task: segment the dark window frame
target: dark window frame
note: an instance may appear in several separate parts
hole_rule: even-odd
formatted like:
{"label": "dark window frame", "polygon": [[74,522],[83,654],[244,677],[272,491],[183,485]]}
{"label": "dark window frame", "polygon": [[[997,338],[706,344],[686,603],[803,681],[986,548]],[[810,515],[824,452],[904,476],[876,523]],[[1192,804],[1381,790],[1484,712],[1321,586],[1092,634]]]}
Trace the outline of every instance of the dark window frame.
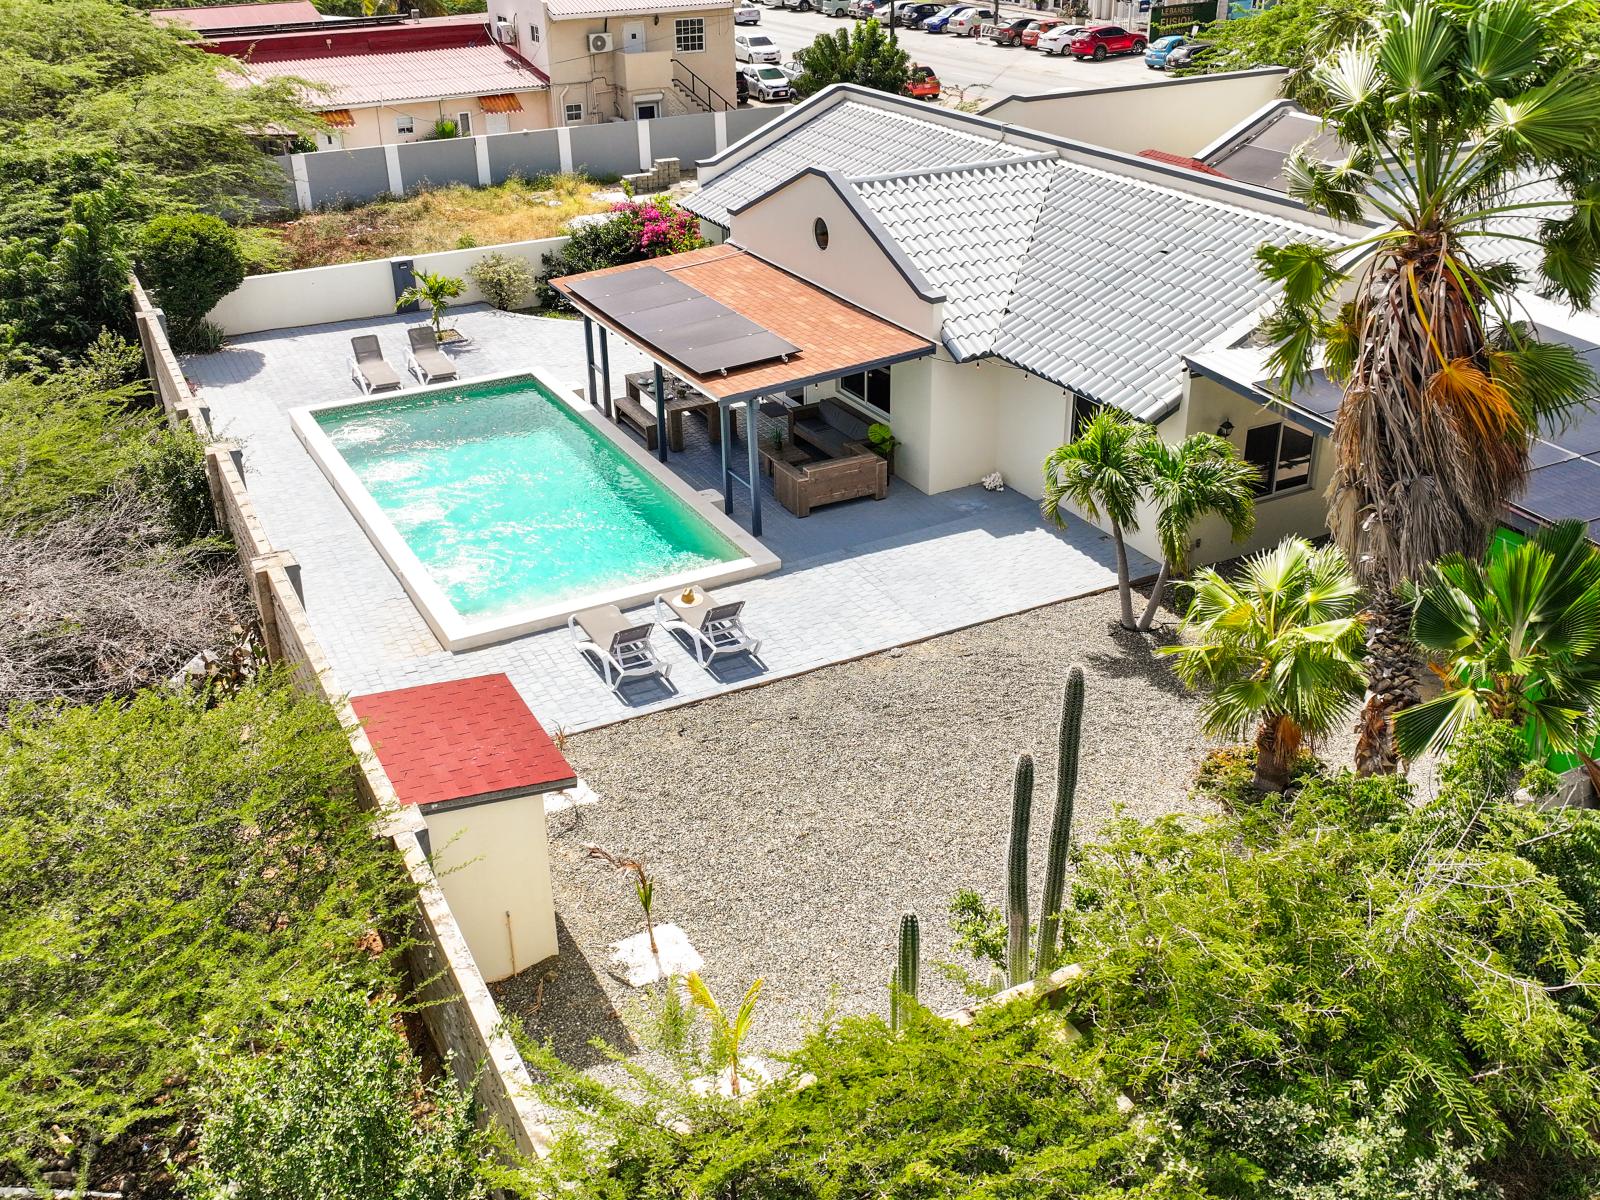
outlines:
{"label": "dark window frame", "polygon": [[[1279,420],[1253,426],[1246,430],[1244,447],[1240,456],[1257,468],[1262,477],[1255,487],[1257,499],[1268,499],[1308,489],[1313,485],[1316,455],[1316,437],[1312,432],[1290,421]],[[1271,439],[1270,450],[1252,457],[1250,444],[1253,438],[1260,444],[1269,435]],[[1285,434],[1294,437],[1297,445],[1291,448],[1291,459],[1285,459]],[[1304,453],[1297,453],[1303,440]],[[1284,478],[1286,466],[1291,474]]]}

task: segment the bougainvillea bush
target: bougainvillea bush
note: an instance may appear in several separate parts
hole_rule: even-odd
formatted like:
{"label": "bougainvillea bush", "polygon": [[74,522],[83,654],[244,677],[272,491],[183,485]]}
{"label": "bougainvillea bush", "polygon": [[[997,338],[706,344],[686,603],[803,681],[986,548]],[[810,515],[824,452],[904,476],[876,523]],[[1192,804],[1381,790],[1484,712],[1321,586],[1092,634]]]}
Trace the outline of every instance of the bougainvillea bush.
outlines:
{"label": "bougainvillea bush", "polygon": [[630,200],[614,205],[609,219],[589,224],[575,231],[564,247],[543,257],[544,270],[536,289],[537,302],[541,308],[572,311],[567,301],[550,285],[553,279],[695,249],[707,244],[700,235],[698,217],[678,207],[665,196],[639,200]]}

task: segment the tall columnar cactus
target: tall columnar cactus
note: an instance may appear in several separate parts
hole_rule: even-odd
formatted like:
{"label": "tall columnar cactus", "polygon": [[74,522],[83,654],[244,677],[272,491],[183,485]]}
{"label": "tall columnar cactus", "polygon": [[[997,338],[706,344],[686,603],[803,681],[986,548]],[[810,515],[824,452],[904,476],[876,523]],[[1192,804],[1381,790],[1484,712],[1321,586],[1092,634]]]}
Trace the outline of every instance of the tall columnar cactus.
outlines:
{"label": "tall columnar cactus", "polygon": [[1008,936],[1007,957],[1007,986],[1015,986],[1031,978],[1029,942],[1028,863],[1034,769],[1032,756],[1025,753],[1018,756],[1015,767],[1011,833],[1007,864],[1007,893],[1006,916]]}
{"label": "tall columnar cactus", "polygon": [[910,1003],[917,1002],[920,970],[920,926],[918,917],[913,911],[902,914],[899,931],[898,956],[891,998],[891,1026],[897,1030],[902,1026]]}
{"label": "tall columnar cactus", "polygon": [[1044,975],[1054,969],[1059,938],[1059,919],[1065,891],[1067,860],[1070,848],[1078,772],[1085,690],[1083,670],[1073,665],[1064,689],[1058,745],[1057,792],[1050,833],[1039,929],[1037,972]]}

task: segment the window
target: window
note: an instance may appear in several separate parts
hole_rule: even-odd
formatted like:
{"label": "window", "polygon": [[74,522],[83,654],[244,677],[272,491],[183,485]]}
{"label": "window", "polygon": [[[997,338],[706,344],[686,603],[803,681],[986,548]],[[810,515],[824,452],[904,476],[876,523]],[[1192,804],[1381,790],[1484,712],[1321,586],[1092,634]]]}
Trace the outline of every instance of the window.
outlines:
{"label": "window", "polygon": [[817,247],[821,250],[827,250],[829,243],[829,232],[827,223],[819,216],[814,222],[813,229],[814,237]]}
{"label": "window", "polygon": [[1069,433],[1069,440],[1076,440],[1083,432],[1088,423],[1104,406],[1083,396],[1073,393],[1072,424]]}
{"label": "window", "polygon": [[700,52],[705,50],[706,43],[704,18],[683,18],[675,20],[675,46],[678,53]]}
{"label": "window", "polygon": [[472,136],[472,113],[464,111],[458,114],[457,123],[458,134],[462,137],[468,137]]}
{"label": "window", "polygon": [[398,135],[412,135],[415,131],[414,118],[409,115],[401,115],[396,118],[396,131]]}
{"label": "window", "polygon": [[568,124],[581,123],[585,117],[582,103],[567,103],[564,108],[564,121]]}
{"label": "window", "polygon": [[1305,486],[1310,483],[1314,439],[1312,434],[1287,422],[1276,422],[1250,429],[1246,435],[1243,458],[1256,467],[1262,477],[1255,487],[1258,495],[1270,495]]}
{"label": "window", "polygon": [[859,372],[841,377],[839,381],[840,390],[886,415],[891,411],[890,371],[884,368],[876,368],[864,373]]}

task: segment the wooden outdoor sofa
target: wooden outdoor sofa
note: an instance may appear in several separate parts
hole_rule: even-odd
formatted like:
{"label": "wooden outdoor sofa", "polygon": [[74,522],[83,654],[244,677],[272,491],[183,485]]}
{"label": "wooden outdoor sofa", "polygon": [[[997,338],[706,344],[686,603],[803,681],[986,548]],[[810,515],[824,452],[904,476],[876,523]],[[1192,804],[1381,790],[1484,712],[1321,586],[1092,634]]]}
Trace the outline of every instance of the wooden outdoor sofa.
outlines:
{"label": "wooden outdoor sofa", "polygon": [[800,463],[790,463],[779,458],[770,461],[776,496],[780,503],[797,517],[807,517],[813,508],[841,501],[869,496],[882,501],[888,494],[888,462],[862,443],[847,442],[842,445],[844,456]]}

